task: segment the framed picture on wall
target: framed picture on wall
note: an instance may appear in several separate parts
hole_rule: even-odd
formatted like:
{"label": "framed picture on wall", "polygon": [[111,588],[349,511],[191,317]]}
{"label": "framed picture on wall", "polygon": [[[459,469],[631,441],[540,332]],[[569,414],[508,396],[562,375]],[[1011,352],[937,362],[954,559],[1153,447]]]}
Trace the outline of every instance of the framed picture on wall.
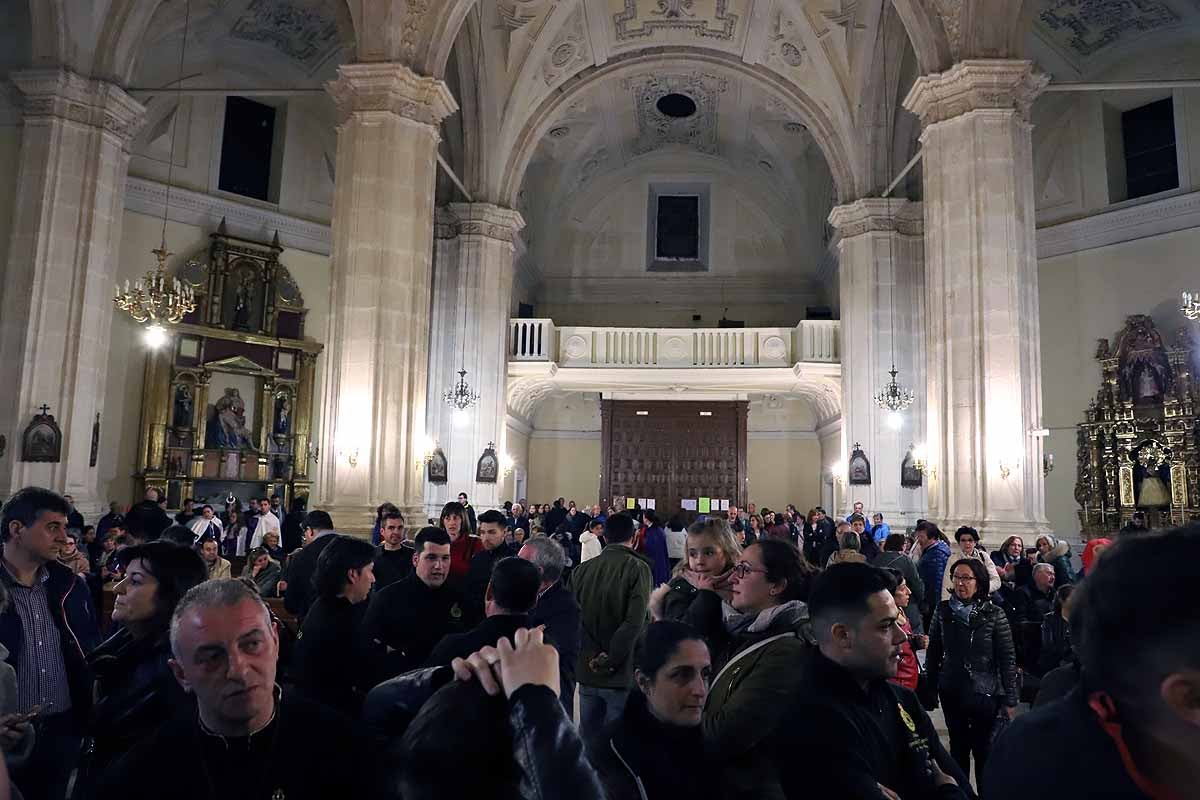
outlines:
{"label": "framed picture on wall", "polygon": [[871,466],[869,460],[862,449],[860,443],[855,443],[848,463],[849,485],[871,485]]}
{"label": "framed picture on wall", "polygon": [[476,482],[481,483],[496,483],[499,472],[499,462],[493,445],[490,442],[489,445],[484,451],[477,464]]}
{"label": "framed picture on wall", "polygon": [[440,484],[446,483],[448,479],[448,463],[444,451],[439,447],[434,450],[428,465],[428,479],[431,483]]}

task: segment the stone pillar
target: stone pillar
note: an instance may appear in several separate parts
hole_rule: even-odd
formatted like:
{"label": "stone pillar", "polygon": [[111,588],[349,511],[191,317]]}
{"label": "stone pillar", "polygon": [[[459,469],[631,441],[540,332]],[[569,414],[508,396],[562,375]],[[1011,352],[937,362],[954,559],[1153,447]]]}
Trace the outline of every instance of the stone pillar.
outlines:
{"label": "stone pillar", "polygon": [[[0,393],[0,431],[10,442],[0,464],[0,494],[8,495],[25,485],[40,485],[73,495],[78,508],[87,515],[106,507],[108,498],[100,496],[98,468],[90,466],[92,430],[97,413],[102,425],[119,423],[104,416],[104,405],[114,289],[130,143],[144,119],[145,108],[115,85],[54,68],[16,72],[9,77],[24,97],[24,116],[12,235],[0,292],[0,362],[6,369],[5,391]],[[62,432],[61,460],[57,463],[20,462],[22,432],[42,404],[48,404]],[[148,252],[143,255],[148,269],[154,261]]]}
{"label": "stone pillar", "polygon": [[[454,238],[439,239],[434,298],[435,336],[430,371],[429,412],[430,430],[445,451],[448,463],[448,483],[441,486],[430,485],[428,495],[432,506],[466,492],[479,510],[500,505],[503,476],[495,483],[475,483],[477,461],[489,443],[494,443],[498,456],[504,453],[506,432],[508,336],[514,269],[514,238],[525,223],[518,212],[488,203],[453,203],[446,211],[453,216]],[[460,365],[467,370],[466,382],[481,395],[476,405],[458,415],[443,401],[444,392],[457,382]]]}
{"label": "stone pillar", "polygon": [[419,454],[425,431],[436,152],[440,121],[458,108],[446,85],[397,63],[344,64],[328,87],[340,114],[332,227],[332,277],[327,380],[323,400],[319,504],[330,511],[339,530],[363,532],[373,523],[375,506],[389,500],[417,519],[421,518],[424,478]]}
{"label": "stone pillar", "polygon": [[[829,220],[839,230],[839,267],[843,379],[843,460],[848,460],[853,444],[860,443],[872,466],[871,485],[845,485],[841,497],[847,514],[853,502],[862,500],[866,513],[880,512],[894,529],[914,524],[925,510],[924,488],[906,488],[901,486],[901,465],[910,444],[923,441],[925,424],[923,321],[925,305],[921,205],[906,200],[870,198],[833,208]],[[874,401],[874,395],[890,380],[893,348],[899,383],[916,391],[917,397],[911,408],[899,414],[900,428],[890,426],[888,416]]]}
{"label": "stone pillar", "polygon": [[927,314],[927,423],[930,477],[930,515],[950,531],[962,523],[978,527],[989,545],[998,546],[1004,537],[1017,532],[1028,539],[1049,527],[1045,516],[1041,440],[1030,433],[1041,426],[1040,343],[1030,107],[1049,79],[1035,73],[1030,62],[1011,60],[962,61],[944,73],[919,78],[904,103],[922,122]]}

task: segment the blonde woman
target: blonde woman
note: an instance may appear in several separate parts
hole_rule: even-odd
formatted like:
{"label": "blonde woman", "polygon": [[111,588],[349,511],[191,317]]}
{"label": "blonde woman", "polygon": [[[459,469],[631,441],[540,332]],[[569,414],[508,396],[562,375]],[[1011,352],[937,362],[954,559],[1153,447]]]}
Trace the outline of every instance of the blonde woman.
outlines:
{"label": "blonde woman", "polygon": [[670,583],[662,585],[652,593],[650,602],[651,612],[655,619],[669,619],[688,623],[703,633],[705,626],[734,614],[729,587],[730,573],[740,560],[741,552],[727,521],[723,519],[709,519],[692,525],[688,530],[685,556],[676,566]]}

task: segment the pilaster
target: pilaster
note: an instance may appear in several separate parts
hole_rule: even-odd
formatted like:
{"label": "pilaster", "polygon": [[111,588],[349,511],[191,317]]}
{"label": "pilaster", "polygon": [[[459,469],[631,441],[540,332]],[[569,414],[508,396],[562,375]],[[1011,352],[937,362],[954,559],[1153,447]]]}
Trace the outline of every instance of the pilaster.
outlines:
{"label": "pilaster", "polygon": [[[9,378],[0,400],[0,430],[11,443],[0,464],[0,493],[9,494],[24,485],[37,484],[74,495],[77,507],[87,515],[105,507],[107,499],[99,496],[99,469],[90,465],[92,429],[97,413],[105,424],[104,403],[115,280],[130,143],[144,120],[145,108],[112,83],[90,79],[62,69],[34,69],[11,74],[11,80],[23,96],[23,130],[12,236],[2,278],[3,298],[0,302],[0,362],[6,365]],[[63,446],[59,463],[19,462],[21,433],[42,402],[50,406],[63,433]]]}
{"label": "pilaster", "polygon": [[1029,536],[1046,529],[1041,441],[1030,433],[1041,425],[1040,349],[1030,107],[1049,79],[1034,72],[1031,62],[1011,60],[964,60],[944,73],[919,78],[904,103],[922,120],[926,270],[927,429],[931,516],[950,530],[961,524],[975,525],[993,547],[1011,532]]}
{"label": "pilaster", "polygon": [[[847,461],[854,443],[861,444],[872,465],[872,484],[847,486],[842,497],[847,513],[852,502],[862,501],[868,513],[879,512],[891,526],[913,524],[925,511],[924,488],[906,488],[901,485],[901,465],[910,443],[921,442],[924,436],[924,309],[923,228],[921,204],[901,199],[868,198],[832,209],[829,219],[839,232],[839,257],[843,399],[842,459]],[[893,353],[900,383],[915,389],[918,397],[911,408],[899,414],[900,428],[890,426],[887,413],[874,402],[874,394],[888,382]]]}
{"label": "pilaster", "polygon": [[339,110],[336,181],[333,202],[331,315],[328,371],[321,418],[325,421],[320,450],[320,503],[330,511],[339,530],[360,531],[370,528],[376,505],[389,500],[420,520],[424,480],[420,452],[425,433],[434,188],[439,123],[457,107],[444,82],[418,75],[398,62],[341,65],[337,78],[326,85]]}

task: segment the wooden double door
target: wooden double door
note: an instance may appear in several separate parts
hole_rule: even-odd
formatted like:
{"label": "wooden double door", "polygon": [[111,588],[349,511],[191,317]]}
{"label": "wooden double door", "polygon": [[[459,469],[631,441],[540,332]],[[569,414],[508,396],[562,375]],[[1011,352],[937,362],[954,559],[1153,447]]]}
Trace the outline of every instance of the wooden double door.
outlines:
{"label": "wooden double door", "polygon": [[[742,505],[747,483],[747,402],[637,401],[602,400],[602,457],[601,502],[624,509],[626,497],[654,499],[657,512],[666,520],[682,510],[683,500],[705,497]],[[689,522],[696,516],[696,512],[684,512],[685,520]]]}

